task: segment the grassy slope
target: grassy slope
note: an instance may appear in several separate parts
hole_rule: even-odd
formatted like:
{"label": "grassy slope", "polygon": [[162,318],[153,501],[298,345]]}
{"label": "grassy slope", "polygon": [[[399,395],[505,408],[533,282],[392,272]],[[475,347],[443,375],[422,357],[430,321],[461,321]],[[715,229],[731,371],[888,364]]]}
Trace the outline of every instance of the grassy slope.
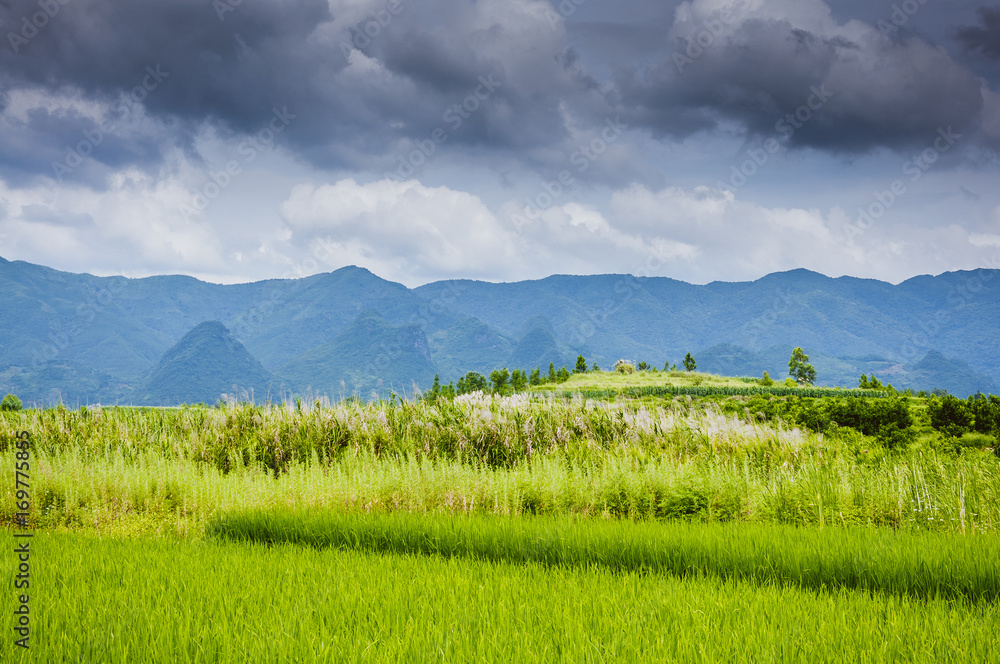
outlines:
{"label": "grassy slope", "polygon": [[[570,375],[568,382],[557,384],[545,384],[532,389],[538,391],[556,391],[586,389],[611,389],[667,385],[690,386],[742,387],[752,384],[738,378],[695,372],[678,371],[674,372],[638,372],[628,375],[610,371],[601,371]],[[783,385],[783,382],[776,381],[776,385]]]}

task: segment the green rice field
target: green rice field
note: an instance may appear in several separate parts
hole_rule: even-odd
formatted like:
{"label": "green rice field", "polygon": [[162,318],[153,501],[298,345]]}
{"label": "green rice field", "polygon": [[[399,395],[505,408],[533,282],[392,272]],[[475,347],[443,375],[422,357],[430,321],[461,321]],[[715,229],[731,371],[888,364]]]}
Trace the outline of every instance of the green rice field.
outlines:
{"label": "green rice field", "polygon": [[[203,540],[122,539],[62,533],[38,535],[33,661],[79,662],[434,662],[669,661],[994,662],[998,651],[996,589],[995,576],[977,576],[988,566],[971,558],[996,551],[964,542],[956,547],[964,552],[946,583],[991,590],[977,598],[933,591],[916,595],[896,592],[898,580],[925,578],[929,590],[944,559],[940,539],[904,539],[905,551],[896,555],[913,566],[897,571],[894,560],[872,561],[871,585],[861,590],[837,582],[837,574],[855,553],[893,550],[889,542],[867,547],[862,536],[838,543],[839,563],[814,575],[832,582],[799,584],[792,577],[775,575],[773,565],[727,574],[726,566],[739,561],[701,558],[714,569],[699,568],[697,551],[684,575],[647,565],[617,566],[599,558],[608,533],[568,524],[577,558],[570,564],[548,561],[544,542],[537,554],[509,555],[507,535],[518,528],[495,517],[461,526],[461,537],[476,536],[477,553],[439,545],[381,549],[373,538],[351,546],[349,531],[338,547],[211,537]],[[753,558],[766,561],[765,548],[781,552],[786,530],[752,529]],[[739,539],[739,533],[698,534],[694,545],[727,547]],[[409,518],[404,524],[412,538],[422,527],[439,534],[449,528],[446,516],[425,524]],[[663,533],[684,549],[684,530]],[[921,553],[933,554],[934,564],[920,568]],[[599,550],[586,550],[592,535]]]}

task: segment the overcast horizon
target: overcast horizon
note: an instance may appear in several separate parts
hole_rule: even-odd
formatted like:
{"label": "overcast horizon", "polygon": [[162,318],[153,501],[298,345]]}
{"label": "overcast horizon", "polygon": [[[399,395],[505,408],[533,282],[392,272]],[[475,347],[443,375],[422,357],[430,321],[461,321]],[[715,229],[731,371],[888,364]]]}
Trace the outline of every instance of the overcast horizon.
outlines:
{"label": "overcast horizon", "polygon": [[261,5],[234,0],[117,3],[110,0],[11,0],[0,5],[0,256],[73,272],[136,277],[179,273],[220,284],[306,276],[354,265],[411,287],[446,278],[515,282],[558,274],[626,273],[696,282],[745,281],[796,268],[898,283],[914,276],[1000,266],[1000,5],[968,0],[702,0],[608,4],[596,0],[447,2],[282,0]]}

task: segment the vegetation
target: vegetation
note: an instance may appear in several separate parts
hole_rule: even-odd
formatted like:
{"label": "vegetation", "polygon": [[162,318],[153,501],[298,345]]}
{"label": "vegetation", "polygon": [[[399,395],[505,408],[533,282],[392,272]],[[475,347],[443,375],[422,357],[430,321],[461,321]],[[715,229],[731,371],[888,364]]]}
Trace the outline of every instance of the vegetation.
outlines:
{"label": "vegetation", "polygon": [[[1000,532],[1000,398],[911,397],[888,390],[766,386],[764,378],[727,378],[692,372],[641,371],[632,373],[554,370],[555,382],[519,369],[465,374],[456,386],[436,380],[420,401],[221,405],[217,407],[36,409],[0,411],[0,456],[13,468],[16,431],[33,434],[30,522],[46,563],[31,571],[48,607],[34,618],[32,649],[45,661],[363,661],[430,660],[539,661],[588,659],[740,661],[773,658],[835,660],[846,652],[879,653],[870,659],[993,661],[997,650]],[[0,522],[15,524],[14,483],[0,490]],[[741,639],[710,638],[722,623]]]}
{"label": "vegetation", "polygon": [[[161,538],[132,540],[42,533],[31,544],[44,554],[45,563],[32,569],[32,582],[44,590],[45,609],[33,614],[31,652],[11,652],[11,661],[98,661],[116,664],[158,662],[433,662],[672,661],[695,662],[778,661],[995,661],[997,651],[998,604],[932,593],[947,578],[959,589],[987,588],[997,551],[981,540],[847,536],[830,538],[832,570],[819,572],[813,562],[826,560],[827,538],[788,530],[747,532],[745,554],[739,534],[716,530],[618,531],[603,524],[527,523],[409,519],[347,521],[341,533],[356,532],[363,539],[342,549],[215,539],[179,542]],[[569,555],[586,559],[590,541],[600,551],[617,531],[629,544],[648,533],[661,542],[670,531],[682,537],[663,558],[688,556],[694,565],[679,575],[601,565],[552,565],[547,561]],[[391,541],[420,540],[433,547],[433,537],[452,534],[439,548],[454,546],[454,534],[469,535],[471,545],[486,545],[491,557],[431,555],[378,550],[380,530]],[[857,592],[844,585],[814,586],[811,581],[855,569],[860,580],[885,590]],[[768,549],[778,556],[758,571],[741,567],[742,560],[770,560]],[[527,544],[521,555],[506,557],[514,542]],[[894,591],[899,584],[916,588],[915,597]],[[948,551],[957,554],[955,565],[940,563]],[[929,566],[914,565],[922,553],[929,555]],[[611,562],[636,554],[631,547]]]}
{"label": "vegetation", "polygon": [[635,371],[635,367],[633,363],[629,361],[623,359],[619,359],[615,365],[615,371],[620,374],[627,375],[633,374]]}
{"label": "vegetation", "polygon": [[15,412],[23,409],[23,405],[20,399],[15,394],[6,394],[0,403],[0,411],[9,412]]}
{"label": "vegetation", "polygon": [[812,385],[816,379],[816,370],[809,362],[809,356],[805,353],[801,347],[796,347],[793,351],[789,361],[789,373],[791,378],[799,385]]}
{"label": "vegetation", "polygon": [[[994,531],[1000,523],[1000,471],[995,434],[977,433],[997,418],[997,399],[971,399],[960,408],[977,408],[971,431],[956,439],[934,404],[951,400],[927,400],[851,390],[833,391],[837,398],[809,396],[815,389],[766,388],[727,378],[727,385],[674,386],[680,392],[704,391],[705,396],[663,394],[665,387],[604,390],[610,396],[594,399],[594,390],[579,389],[568,398],[525,394],[505,396],[474,393],[448,398],[444,387],[436,401],[365,404],[355,400],[328,407],[301,404],[281,407],[230,406],[225,408],[33,410],[5,413],[0,420],[0,454],[11,456],[15,431],[30,430],[36,442],[33,482],[38,496],[32,517],[41,526],[107,531],[198,532],[214,512],[239,507],[318,506],[350,511],[576,515],[643,520],[729,521],[813,525],[884,525],[906,530]],[[14,496],[8,486],[0,515],[4,523],[13,523]]]}
{"label": "vegetation", "polygon": [[859,380],[859,388],[864,389],[883,389],[883,386],[880,380],[873,374],[870,379],[864,374],[862,374]]}
{"label": "vegetation", "polygon": [[842,530],[833,533],[774,526],[714,526],[683,524],[639,524],[561,519],[526,519],[519,523],[491,518],[447,518],[408,514],[347,516],[326,511],[235,511],[212,520],[207,535],[241,542],[294,543],[315,547],[429,555],[501,562],[538,562],[553,566],[602,567],[620,572],[668,573],[679,576],[715,576],[764,584],[774,583],[826,590],[844,588],[919,598],[949,598],[992,603],[1000,598],[1000,569],[989,563],[1000,556],[1000,540],[993,538],[958,539],[939,534],[907,534]]}
{"label": "vegetation", "polygon": [[683,364],[686,371],[690,372],[695,371],[697,366],[694,358],[689,351],[683,360]]}

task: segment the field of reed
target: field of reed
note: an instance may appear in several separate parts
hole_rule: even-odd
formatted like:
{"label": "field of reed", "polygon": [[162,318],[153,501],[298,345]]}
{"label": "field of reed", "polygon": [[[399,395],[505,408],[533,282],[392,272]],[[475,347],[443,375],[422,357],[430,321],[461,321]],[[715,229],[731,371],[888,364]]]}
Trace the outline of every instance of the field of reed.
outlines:
{"label": "field of reed", "polygon": [[[14,432],[28,430],[33,438],[33,521],[38,527],[107,532],[198,534],[213,515],[237,507],[262,508],[311,507],[350,512],[435,512],[452,514],[547,515],[569,514],[607,519],[759,522],[835,527],[868,525],[907,530],[995,532],[1000,524],[1000,464],[994,454],[979,449],[951,455],[920,444],[892,453],[863,435],[826,436],[721,410],[717,404],[681,398],[659,402],[490,396],[477,393],[438,403],[344,403],[328,407],[306,406],[146,409],[109,408],[32,410],[0,414],[0,453],[12,464]],[[12,525],[15,512],[13,486],[5,486],[0,520]]]}

